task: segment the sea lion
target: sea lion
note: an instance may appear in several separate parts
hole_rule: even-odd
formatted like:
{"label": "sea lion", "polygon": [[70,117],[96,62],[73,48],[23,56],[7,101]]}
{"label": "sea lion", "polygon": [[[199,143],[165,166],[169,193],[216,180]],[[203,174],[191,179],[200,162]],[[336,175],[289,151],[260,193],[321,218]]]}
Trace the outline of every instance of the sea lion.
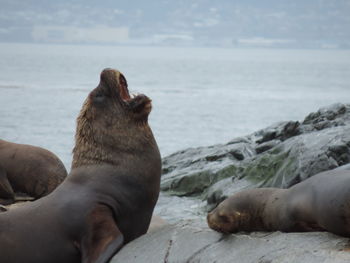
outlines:
{"label": "sea lion", "polygon": [[151,100],[143,94],[130,98],[125,78],[120,72],[107,68],[101,73],[99,85],[89,94],[77,119],[77,125],[72,170],[67,179],[50,194],[40,199],[0,214],[0,255],[2,261],[9,263],[21,262],[34,263],[79,263],[106,263],[124,245],[147,231],[159,193],[161,166],[161,158],[157,145],[147,121],[151,108]]}
{"label": "sea lion", "polygon": [[16,201],[19,195],[24,194],[36,199],[46,195],[53,191],[67,176],[67,172],[61,160],[53,153],[43,148],[30,145],[13,143],[0,139],[0,204],[10,204]]}
{"label": "sea lion", "polygon": [[294,232],[317,231],[327,231],[342,236],[350,237],[350,170],[334,170],[318,174],[288,189],[266,188],[244,190],[231,196],[219,204],[213,211],[208,214],[207,219],[209,227],[217,231],[225,233],[232,233],[240,231],[273,231]]}

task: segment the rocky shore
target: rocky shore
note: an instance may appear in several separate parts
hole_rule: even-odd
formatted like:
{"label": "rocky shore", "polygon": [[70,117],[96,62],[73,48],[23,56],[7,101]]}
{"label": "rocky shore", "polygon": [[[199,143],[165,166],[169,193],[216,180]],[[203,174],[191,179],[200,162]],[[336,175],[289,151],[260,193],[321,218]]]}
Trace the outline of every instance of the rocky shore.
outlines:
{"label": "rocky shore", "polygon": [[186,149],[163,158],[163,170],[160,199],[155,212],[172,224],[142,237],[129,244],[118,253],[111,262],[230,262],[234,259],[241,262],[350,262],[349,240],[327,233],[262,233],[240,234],[224,236],[207,228],[205,221],[205,214],[228,196],[243,189],[261,187],[276,187],[287,188],[320,172],[332,169],[350,169],[350,104],[335,104],[310,114],[302,121],[290,121],[277,123],[247,136],[234,139],[225,144]]}

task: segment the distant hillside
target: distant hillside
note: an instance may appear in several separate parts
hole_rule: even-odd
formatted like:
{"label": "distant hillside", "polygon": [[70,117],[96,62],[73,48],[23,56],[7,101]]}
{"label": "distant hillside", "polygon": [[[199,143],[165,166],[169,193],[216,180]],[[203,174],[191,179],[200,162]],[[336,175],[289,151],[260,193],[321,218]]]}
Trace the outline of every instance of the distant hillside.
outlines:
{"label": "distant hillside", "polygon": [[[82,38],[75,38],[71,42],[88,42],[96,37],[91,36],[96,29],[103,26],[108,32],[116,28],[128,31],[123,38],[118,38],[117,42],[168,44],[213,45],[271,45],[303,47],[350,47],[350,0],[296,0],[292,1],[280,0],[222,0],[218,1],[200,0],[180,0],[174,1],[166,0],[128,1],[105,0],[101,2],[94,0],[62,0],[58,1],[40,0],[1,0],[0,21],[0,41],[46,41],[70,42],[66,30],[70,30],[71,34],[81,34]],[[35,27],[49,27],[41,31],[42,37],[34,38],[33,31]],[[84,38],[83,34],[88,34],[91,38]],[[85,31],[93,27],[93,31]],[[64,40],[59,36],[64,34]],[[52,33],[53,27],[56,31]]]}

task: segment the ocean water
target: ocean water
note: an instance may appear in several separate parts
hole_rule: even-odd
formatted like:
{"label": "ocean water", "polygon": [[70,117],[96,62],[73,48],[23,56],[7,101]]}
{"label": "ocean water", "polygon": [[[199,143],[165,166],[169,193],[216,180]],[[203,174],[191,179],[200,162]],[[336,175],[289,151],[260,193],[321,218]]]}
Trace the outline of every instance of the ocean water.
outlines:
{"label": "ocean water", "polygon": [[301,120],[309,113],[321,107],[337,102],[350,103],[350,51],[342,50],[287,50],[151,47],[88,46],[22,44],[0,44],[0,138],[16,142],[41,146],[55,152],[70,169],[71,153],[74,144],[75,121],[82,104],[90,91],[97,86],[101,69],[108,67],[119,69],[127,78],[130,90],[148,95],[153,101],[153,110],[150,116],[150,122],[163,157],[184,148],[224,143],[235,137],[245,135],[278,121],[291,120]]}

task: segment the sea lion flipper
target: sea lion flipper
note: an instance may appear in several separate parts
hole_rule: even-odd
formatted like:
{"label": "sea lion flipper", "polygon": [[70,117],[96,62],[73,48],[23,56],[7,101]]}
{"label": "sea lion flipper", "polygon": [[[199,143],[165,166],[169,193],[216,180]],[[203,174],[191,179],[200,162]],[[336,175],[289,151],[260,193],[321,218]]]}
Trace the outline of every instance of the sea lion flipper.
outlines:
{"label": "sea lion flipper", "polygon": [[13,189],[8,179],[6,170],[2,167],[0,165],[0,198],[3,199],[9,199],[10,203],[14,202],[15,194]]}
{"label": "sea lion flipper", "polygon": [[88,220],[88,227],[87,232],[84,236],[81,242],[82,263],[107,263],[114,254],[119,251],[122,246],[124,242],[124,238],[116,223],[114,219],[112,210],[108,206],[100,204],[95,207],[89,215]]}
{"label": "sea lion flipper", "polygon": [[116,238],[110,242],[107,246],[104,251],[102,251],[100,255],[96,261],[93,263],[106,263],[110,262],[111,258],[121,249],[122,245],[123,247],[124,239],[123,235],[120,231],[120,235],[116,236]]}

